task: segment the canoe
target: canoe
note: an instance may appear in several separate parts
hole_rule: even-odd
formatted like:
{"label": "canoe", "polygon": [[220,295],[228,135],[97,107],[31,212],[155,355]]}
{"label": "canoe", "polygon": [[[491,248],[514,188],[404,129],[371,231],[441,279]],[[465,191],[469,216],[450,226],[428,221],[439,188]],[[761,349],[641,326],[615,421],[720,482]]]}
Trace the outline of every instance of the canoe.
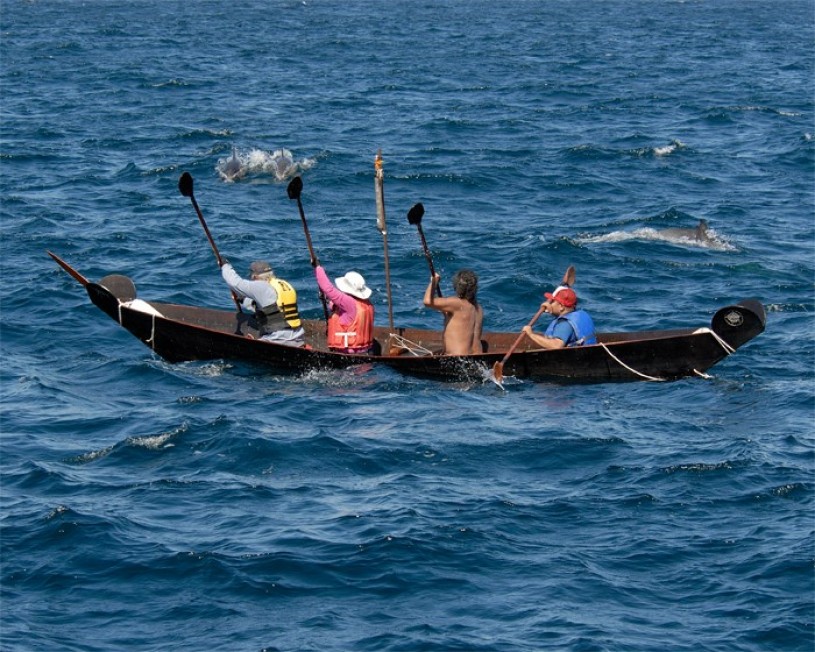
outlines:
{"label": "canoe", "polygon": [[[442,347],[441,331],[375,326],[376,354],[346,354],[329,351],[325,345],[325,321],[303,319],[307,348],[294,348],[260,340],[244,314],[232,311],[138,299],[132,279],[118,274],[109,275],[94,283],[50,251],[49,255],[84,288],[93,304],[169,363],[219,359],[243,361],[283,372],[301,373],[313,369],[338,369],[369,363],[384,365],[404,374],[448,381],[486,380],[496,362],[500,362],[518,338],[518,332],[484,332],[482,355],[452,356],[433,354]],[[708,326],[665,330],[597,333],[597,345],[543,351],[525,338],[503,365],[503,376],[538,382],[666,381],[695,376],[705,376],[706,371],[765,330],[766,317],[763,305],[757,299],[748,299],[717,309]]]}

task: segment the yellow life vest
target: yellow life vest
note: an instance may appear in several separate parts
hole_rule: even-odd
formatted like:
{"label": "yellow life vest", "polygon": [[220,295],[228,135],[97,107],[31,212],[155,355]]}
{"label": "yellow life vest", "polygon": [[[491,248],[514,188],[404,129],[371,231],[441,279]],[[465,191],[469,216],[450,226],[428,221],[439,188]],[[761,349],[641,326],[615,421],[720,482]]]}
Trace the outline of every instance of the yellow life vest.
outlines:
{"label": "yellow life vest", "polygon": [[283,319],[288,327],[295,329],[301,327],[301,322],[298,311],[296,290],[285,280],[275,277],[270,277],[268,281],[275,291],[277,295],[277,307],[280,312]]}

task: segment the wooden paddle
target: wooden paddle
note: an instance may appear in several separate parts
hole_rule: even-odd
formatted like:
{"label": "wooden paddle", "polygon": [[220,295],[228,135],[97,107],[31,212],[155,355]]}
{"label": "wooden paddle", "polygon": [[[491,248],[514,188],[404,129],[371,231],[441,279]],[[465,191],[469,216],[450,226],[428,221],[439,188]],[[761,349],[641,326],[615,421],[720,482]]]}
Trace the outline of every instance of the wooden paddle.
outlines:
{"label": "wooden paddle", "polygon": [[[194,184],[193,178],[188,172],[184,172],[179,178],[178,187],[181,194],[186,197],[189,197],[207,237],[216,258],[219,268],[223,266],[224,262],[221,256],[205,221],[202,213],[194,196],[193,188]],[[238,312],[242,312],[240,301],[233,290],[231,294],[237,308]]]}
{"label": "wooden paddle", "polygon": [[[492,379],[500,385],[503,378],[503,367],[521,341],[525,337],[525,333],[522,330],[501,361],[495,363],[492,372]],[[569,266],[563,277],[561,285],[567,286],[571,287],[575,280],[576,273],[574,266]],[[546,303],[545,301],[527,325],[530,329],[546,309]]]}
{"label": "wooden paddle", "polygon": [[[301,195],[303,187],[303,183],[300,176],[296,176],[287,186],[287,194],[289,199],[296,200],[305,235],[307,244],[309,251],[312,264],[315,268],[319,264],[319,260],[315,255],[301,199]],[[326,322],[328,322],[329,314],[325,297],[320,290],[319,295],[323,308]]]}
{"label": "wooden paddle", "polygon": [[[416,226],[420,235],[423,248],[430,270],[432,276],[436,274],[434,267],[431,254],[430,253],[421,224],[421,221],[424,214],[424,208],[422,203],[417,203],[408,211],[407,218],[409,223]],[[442,293],[440,288],[437,284],[436,289],[438,297],[442,297]]]}

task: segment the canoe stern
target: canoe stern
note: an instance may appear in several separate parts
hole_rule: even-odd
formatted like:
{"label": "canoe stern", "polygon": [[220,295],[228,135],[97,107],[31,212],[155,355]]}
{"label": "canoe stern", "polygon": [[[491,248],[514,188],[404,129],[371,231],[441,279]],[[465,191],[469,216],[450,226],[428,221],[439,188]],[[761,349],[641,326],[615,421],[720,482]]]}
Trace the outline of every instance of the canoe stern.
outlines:
{"label": "canoe stern", "polygon": [[756,299],[752,298],[741,301],[737,304],[724,307],[718,310],[714,315],[711,321],[711,329],[731,347],[737,349],[764,331],[766,323],[766,314],[763,304]]}

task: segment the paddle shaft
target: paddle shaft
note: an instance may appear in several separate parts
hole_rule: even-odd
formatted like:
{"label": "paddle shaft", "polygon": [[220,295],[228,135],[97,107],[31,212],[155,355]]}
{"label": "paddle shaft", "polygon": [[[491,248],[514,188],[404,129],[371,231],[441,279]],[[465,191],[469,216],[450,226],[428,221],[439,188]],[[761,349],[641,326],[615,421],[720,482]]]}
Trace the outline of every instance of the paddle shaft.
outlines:
{"label": "paddle shaft", "polygon": [[[297,186],[295,198],[297,203],[299,213],[303,227],[308,249],[313,263],[318,263],[318,260],[314,252],[310,234],[304,210],[300,196],[300,188]],[[329,318],[329,313],[326,299],[322,291],[319,291],[319,296],[322,304],[325,320],[327,323]]]}
{"label": "paddle shaft", "polygon": [[[418,231],[421,238],[424,253],[428,263],[431,274],[432,277],[436,274],[431,254],[428,247],[422,227],[420,223],[418,223],[417,226]],[[442,297],[442,293],[440,287],[436,284],[436,292],[438,297]]]}
{"label": "paddle shaft", "polygon": [[[503,367],[504,364],[509,358],[525,336],[525,333],[522,331],[513,343],[499,364]],[[542,305],[527,325],[527,326],[532,327],[538,320],[545,310],[544,304]]]}
{"label": "paddle shaft", "polygon": [[223,263],[222,258],[220,254],[201,211],[195,198],[191,193],[190,197],[192,204],[195,210],[216,258],[219,268]]}
{"label": "paddle shaft", "polygon": [[298,196],[296,199],[299,212],[301,219],[308,248],[311,258],[316,261],[317,259],[314,251],[310,234],[303,207],[300,197]]}
{"label": "paddle shaft", "polygon": [[[190,174],[185,172],[179,182],[179,188],[184,195],[189,197],[216,258],[219,268],[223,266],[223,260],[220,254],[193,193],[193,180]],[[242,313],[241,303],[235,292],[231,290],[231,295],[238,311]]]}

